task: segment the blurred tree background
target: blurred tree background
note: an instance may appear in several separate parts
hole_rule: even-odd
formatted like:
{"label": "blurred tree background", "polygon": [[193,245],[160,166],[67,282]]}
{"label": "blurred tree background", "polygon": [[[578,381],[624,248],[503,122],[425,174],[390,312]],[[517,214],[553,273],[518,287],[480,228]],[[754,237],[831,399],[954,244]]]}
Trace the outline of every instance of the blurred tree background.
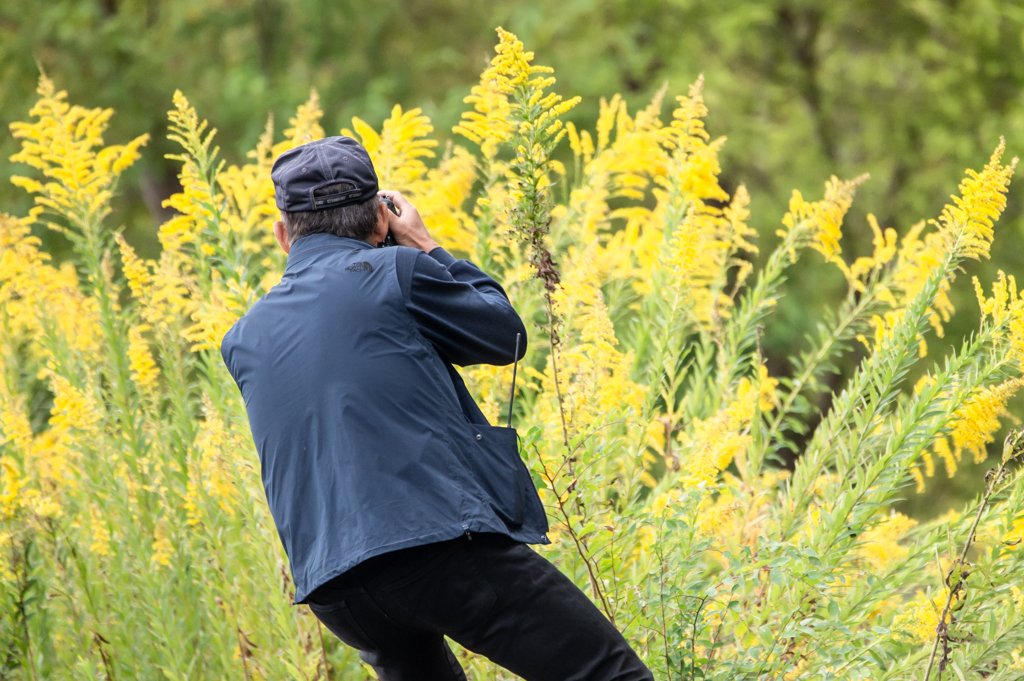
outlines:
{"label": "blurred tree background", "polygon": [[[228,162],[239,162],[273,115],[279,131],[313,86],[319,91],[327,134],[336,134],[355,114],[377,127],[395,105],[424,108],[441,140],[450,140],[466,96],[492,53],[495,25],[509,28],[556,70],[558,92],[585,98],[569,117],[580,127],[592,128],[601,98],[620,92],[633,110],[645,104],[665,81],[674,97],[703,72],[711,135],[729,137],[722,157],[726,190],[745,182],[752,196],[752,220],[768,250],[792,189],[816,199],[830,174],[846,178],[870,172],[846,222],[843,249],[852,257],[872,251],[866,212],[901,234],[921,219],[936,217],[967,167],[980,168],[1003,134],[1010,155],[1024,151],[1024,2],[1020,0],[761,0],[407,0],[5,0],[0,6],[0,124],[26,119],[41,68],[78,104],[115,108],[108,144],[149,132],[153,138],[143,158],[121,184],[117,217],[143,256],[157,253],[156,226],[168,215],[160,202],[177,189],[174,163],[162,157],[175,151],[164,137],[172,93],[179,87],[220,132],[217,139]],[[782,358],[801,343],[811,311],[836,304],[845,286],[838,271],[810,258],[792,271],[781,322],[763,342],[772,374],[788,373]],[[1012,186],[993,259],[961,277],[951,298],[961,312],[947,327],[947,338],[958,339],[975,326],[977,311],[969,275],[991,281],[997,269],[1024,275],[1024,183]],[[981,474],[946,481],[940,470],[923,496],[909,492],[905,512],[928,518],[973,493]],[[29,198],[5,180],[19,169],[0,163],[0,205],[6,213],[25,214]],[[66,247],[57,234],[39,232],[58,259]],[[0,154],[6,160],[17,148],[9,134],[0,136]],[[946,354],[945,342],[930,337],[933,355]]]}

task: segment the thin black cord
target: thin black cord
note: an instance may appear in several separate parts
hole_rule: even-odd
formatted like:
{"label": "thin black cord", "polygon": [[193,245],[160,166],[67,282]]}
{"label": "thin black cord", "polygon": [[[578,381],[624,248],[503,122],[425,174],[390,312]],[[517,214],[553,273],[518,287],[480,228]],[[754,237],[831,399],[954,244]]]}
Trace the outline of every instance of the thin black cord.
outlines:
{"label": "thin black cord", "polygon": [[511,428],[512,415],[515,391],[515,387],[517,370],[519,347],[521,334],[517,332],[514,358],[515,356],[513,375],[508,416],[508,428]]}

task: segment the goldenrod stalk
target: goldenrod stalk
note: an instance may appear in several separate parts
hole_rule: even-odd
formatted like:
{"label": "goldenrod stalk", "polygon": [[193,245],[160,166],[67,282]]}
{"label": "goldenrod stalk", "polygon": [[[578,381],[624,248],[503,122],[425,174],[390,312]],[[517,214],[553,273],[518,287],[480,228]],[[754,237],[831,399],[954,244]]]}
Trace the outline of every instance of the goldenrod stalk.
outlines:
{"label": "goldenrod stalk", "polygon": [[[1016,430],[1008,435],[1004,444],[1003,455],[995,471],[990,471],[986,474],[987,482],[986,489],[979,504],[972,524],[969,530],[959,557],[953,565],[947,580],[948,592],[938,623],[935,636],[923,676],[921,681],[928,681],[940,643],[948,638],[948,626],[947,621],[953,602],[957,598],[962,586],[966,584],[967,555],[973,543],[978,526],[987,509],[988,503],[996,487],[1002,480],[1008,463],[1024,451],[1024,430]],[[940,674],[945,665],[945,654],[940,669]],[[961,599],[966,599],[966,593]],[[948,582],[952,576],[952,583]]]}
{"label": "goldenrod stalk", "polygon": [[[866,423],[874,423],[896,396],[900,381],[916,352],[926,321],[927,309],[945,279],[959,260],[949,253],[941,265],[930,276],[925,286],[907,309],[900,321],[887,337],[885,341],[857,372],[851,382],[835,401],[827,418],[819,425],[805,454],[798,463],[789,492],[792,506],[780,526],[780,538],[785,540],[796,527],[797,513],[802,512],[812,485],[834,454],[835,440],[847,431],[847,424],[855,414],[861,414]],[[864,438],[869,434],[865,428],[857,428],[851,435],[852,441],[849,445],[851,450],[858,453]]]}
{"label": "goldenrod stalk", "polygon": [[[589,579],[595,596],[600,601],[602,609],[611,622],[615,623],[614,613],[605,596],[604,591],[600,584],[596,567],[592,563],[592,557],[584,541],[572,525],[572,516],[569,512],[562,497],[573,495],[577,480],[574,475],[572,481],[564,492],[558,492],[556,483],[557,475],[550,472],[545,462],[540,458],[541,463],[544,469],[544,476],[550,490],[555,496],[559,512],[566,529],[573,540],[577,553],[582,560],[587,569]],[[570,457],[571,453],[566,453],[566,461]]]}
{"label": "goldenrod stalk", "polygon": [[330,669],[326,654],[326,651],[323,638],[323,629],[322,624],[318,618],[317,621],[317,629],[321,655],[321,659],[324,669],[325,679],[328,681],[331,679]]}
{"label": "goldenrod stalk", "polygon": [[777,445],[787,418],[792,418],[791,412],[799,397],[812,387],[812,380],[819,374],[845,341],[850,340],[859,329],[859,325],[878,308],[879,303],[875,295],[879,285],[872,285],[859,296],[853,288],[836,316],[831,317],[832,325],[823,329],[816,340],[815,346],[810,353],[801,355],[801,369],[791,381],[792,386],[777,408],[774,416],[768,424],[767,431],[763,436],[763,443],[747,458],[751,463],[752,474],[758,474],[765,455],[773,444]]}

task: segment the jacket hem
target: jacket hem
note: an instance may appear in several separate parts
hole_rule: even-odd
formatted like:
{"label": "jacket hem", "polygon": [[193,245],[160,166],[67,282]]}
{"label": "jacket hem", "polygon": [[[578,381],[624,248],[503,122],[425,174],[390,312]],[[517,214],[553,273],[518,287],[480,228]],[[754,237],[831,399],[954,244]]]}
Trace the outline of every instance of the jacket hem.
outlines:
{"label": "jacket hem", "polygon": [[516,541],[528,544],[551,544],[545,533],[512,530],[503,526],[497,527],[488,523],[477,521],[443,529],[429,535],[406,539],[376,547],[362,552],[354,559],[344,562],[337,568],[325,571],[322,577],[313,578],[316,584],[300,590],[297,583],[292,605],[306,604],[306,598],[318,587],[370,558],[397,550],[455,539],[466,534],[490,532],[503,534]]}

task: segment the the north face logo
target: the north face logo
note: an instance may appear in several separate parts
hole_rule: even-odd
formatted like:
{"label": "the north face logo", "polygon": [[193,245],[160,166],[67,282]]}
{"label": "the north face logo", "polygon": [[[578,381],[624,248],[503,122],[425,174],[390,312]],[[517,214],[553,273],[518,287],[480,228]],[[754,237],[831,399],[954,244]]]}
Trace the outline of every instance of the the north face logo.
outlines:
{"label": "the north face logo", "polygon": [[351,272],[373,272],[373,267],[369,262],[363,261],[349,266],[345,268],[346,271]]}

